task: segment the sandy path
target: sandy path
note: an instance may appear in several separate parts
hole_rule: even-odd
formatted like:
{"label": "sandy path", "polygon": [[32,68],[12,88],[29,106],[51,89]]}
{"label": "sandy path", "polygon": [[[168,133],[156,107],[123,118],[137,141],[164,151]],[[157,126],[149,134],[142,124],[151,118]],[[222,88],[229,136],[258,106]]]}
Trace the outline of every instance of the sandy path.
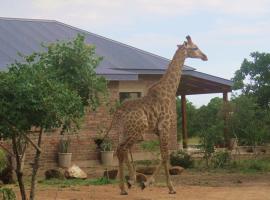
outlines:
{"label": "sandy path", "polygon": [[123,196],[119,195],[118,185],[97,186],[64,188],[43,188],[38,190],[38,200],[55,200],[53,199],[62,200],[87,200],[91,199],[96,200],[114,200],[118,199],[129,200],[170,200],[174,199],[181,200],[181,199],[186,200],[270,200],[270,185],[266,184],[262,184],[264,185],[252,186],[221,187],[193,186],[176,186],[177,194],[175,195],[169,195],[166,187],[152,187],[142,191],[138,188],[134,188],[129,191],[129,196]]}

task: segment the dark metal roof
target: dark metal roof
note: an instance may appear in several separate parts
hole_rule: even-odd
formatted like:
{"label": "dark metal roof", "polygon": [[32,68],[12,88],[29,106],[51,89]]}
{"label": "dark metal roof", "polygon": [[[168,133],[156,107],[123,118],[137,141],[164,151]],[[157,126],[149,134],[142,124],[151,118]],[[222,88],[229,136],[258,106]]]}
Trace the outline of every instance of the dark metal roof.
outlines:
{"label": "dark metal roof", "polygon": [[[163,74],[165,71],[170,61],[169,59],[150,53],[128,45],[77,28],[57,21],[51,20],[20,19],[14,18],[0,18],[0,70],[6,69],[8,65],[12,63],[16,60],[20,61],[21,58],[18,56],[18,52],[27,55],[35,51],[39,51],[43,50],[40,44],[43,43],[50,43],[59,40],[69,40],[74,38],[79,33],[84,34],[86,38],[86,42],[96,46],[96,53],[104,58],[96,71],[97,74],[105,76],[109,80],[138,80],[138,76],[141,74]],[[201,78],[210,79],[216,82],[222,83],[226,85],[231,85],[231,81],[198,72],[193,68],[188,66],[184,66],[184,75],[197,76],[201,76]]]}
{"label": "dark metal roof", "polygon": [[[167,66],[170,60],[162,57],[127,45],[86,31],[67,25],[63,23],[51,20],[32,20],[24,19],[0,18],[0,68],[4,68],[10,63],[14,62],[14,59],[21,59],[16,53],[20,52],[26,55],[30,54],[34,51],[39,51],[43,48],[40,47],[41,42],[48,43],[58,40],[68,40],[74,38],[79,32],[85,35],[87,43],[96,45],[96,54],[105,57],[99,67],[103,70],[98,70],[98,73],[103,74],[107,74],[106,69],[111,69],[115,68],[120,69],[165,69]],[[185,70],[193,70],[195,69],[187,66],[186,65]]]}

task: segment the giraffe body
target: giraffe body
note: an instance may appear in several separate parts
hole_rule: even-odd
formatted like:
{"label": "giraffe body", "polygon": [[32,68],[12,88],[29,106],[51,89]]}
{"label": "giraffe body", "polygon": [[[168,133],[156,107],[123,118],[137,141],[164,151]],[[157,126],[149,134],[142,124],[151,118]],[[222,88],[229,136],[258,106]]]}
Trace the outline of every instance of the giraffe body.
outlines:
{"label": "giraffe body", "polygon": [[169,152],[168,150],[169,134],[174,116],[175,108],[174,106],[176,94],[180,81],[182,70],[186,57],[200,58],[207,61],[207,57],[195,46],[188,35],[188,42],[180,46],[177,50],[166,72],[160,80],[148,89],[147,94],[143,97],[138,99],[125,101],[115,113],[112,123],[116,123],[119,134],[119,142],[116,153],[119,161],[119,176],[120,182],[119,184],[122,196],[123,195],[127,194],[124,184],[124,161],[127,164],[130,174],[131,179],[129,185],[135,182],[136,178],[135,170],[130,163],[127,152],[134,144],[143,140],[146,133],[148,132],[152,132],[158,135],[160,143],[160,149],[162,161],[153,176],[142,186],[144,187],[152,183],[161,166],[164,166],[167,183],[169,189],[169,193],[174,194],[175,192],[170,179],[169,172]]}

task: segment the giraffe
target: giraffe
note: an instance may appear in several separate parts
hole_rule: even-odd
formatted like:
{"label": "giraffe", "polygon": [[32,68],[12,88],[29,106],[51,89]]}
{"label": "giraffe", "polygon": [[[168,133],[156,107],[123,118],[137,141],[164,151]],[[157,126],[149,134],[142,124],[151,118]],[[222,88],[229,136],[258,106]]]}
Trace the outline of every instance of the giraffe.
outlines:
{"label": "giraffe", "polygon": [[128,157],[128,150],[136,143],[144,140],[144,135],[150,131],[155,133],[159,138],[160,143],[161,161],[153,175],[146,183],[142,183],[142,189],[154,182],[154,177],[162,166],[164,166],[166,178],[167,186],[169,190],[169,194],[175,194],[176,192],[171,182],[169,174],[169,154],[168,147],[169,133],[171,126],[175,107],[173,107],[177,90],[180,82],[184,62],[186,58],[198,58],[206,62],[207,57],[192,41],[190,36],[187,36],[183,45],[177,45],[178,47],[170,63],[166,72],[159,81],[149,88],[147,94],[143,97],[138,99],[125,101],[116,112],[111,123],[116,123],[119,134],[119,143],[116,152],[119,164],[119,186],[121,191],[120,195],[126,195],[128,194],[125,189],[124,180],[124,161],[128,168],[130,176],[130,180],[128,180],[128,186],[131,186],[136,180],[136,173],[134,168],[131,164]]}

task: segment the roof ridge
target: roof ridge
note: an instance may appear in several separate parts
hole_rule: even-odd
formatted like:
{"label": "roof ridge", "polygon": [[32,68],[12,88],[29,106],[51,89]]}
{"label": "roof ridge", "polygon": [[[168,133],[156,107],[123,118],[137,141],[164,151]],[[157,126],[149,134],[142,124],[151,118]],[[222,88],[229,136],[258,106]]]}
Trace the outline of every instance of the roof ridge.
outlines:
{"label": "roof ridge", "polygon": [[100,38],[110,41],[114,43],[119,44],[124,46],[138,51],[149,55],[163,59],[167,61],[170,61],[170,59],[164,57],[150,52],[146,51],[130,45],[108,38],[104,36],[99,35],[95,33],[93,33],[89,31],[79,28],[76,27],[62,22],[56,20],[55,22],[62,25],[66,26],[73,29],[88,33],[89,34],[93,35]]}
{"label": "roof ridge", "polygon": [[48,22],[57,22],[57,20],[43,19],[34,19],[30,18],[32,19],[28,18],[20,18],[6,17],[0,17],[0,20],[7,20],[22,21],[33,21]]}

